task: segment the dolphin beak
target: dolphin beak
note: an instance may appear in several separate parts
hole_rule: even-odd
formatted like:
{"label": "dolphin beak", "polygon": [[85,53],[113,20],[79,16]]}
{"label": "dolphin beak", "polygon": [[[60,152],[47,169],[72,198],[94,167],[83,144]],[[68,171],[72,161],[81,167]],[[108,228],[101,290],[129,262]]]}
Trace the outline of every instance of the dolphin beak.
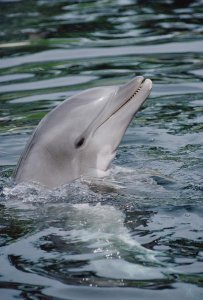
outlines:
{"label": "dolphin beak", "polygon": [[138,76],[134,78],[127,83],[120,86],[117,92],[116,98],[117,96],[119,102],[119,99],[122,99],[122,101],[128,101],[131,97],[134,94],[138,91],[141,86],[143,81],[144,81],[144,77],[142,76]]}
{"label": "dolphin beak", "polygon": [[137,76],[130,81],[126,84],[120,86],[117,91],[115,96],[116,98],[116,103],[114,103],[115,106],[112,114],[114,114],[129,102],[134,102],[134,109],[133,107],[134,112],[132,113],[136,113],[139,109],[140,107],[145,101],[149,95],[151,91],[152,87],[152,81],[149,79],[144,80],[144,76]]}

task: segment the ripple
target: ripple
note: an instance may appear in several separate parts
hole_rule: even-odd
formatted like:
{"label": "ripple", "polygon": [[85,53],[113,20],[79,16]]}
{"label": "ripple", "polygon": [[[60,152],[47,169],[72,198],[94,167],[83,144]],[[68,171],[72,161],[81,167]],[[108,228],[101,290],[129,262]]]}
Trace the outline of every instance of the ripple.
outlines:
{"label": "ripple", "polygon": [[20,80],[30,78],[34,76],[33,74],[12,74],[8,75],[0,76],[0,82],[4,82],[11,81]]}
{"label": "ripple", "polygon": [[97,78],[94,76],[67,76],[65,77],[61,77],[57,78],[31,82],[25,83],[14,84],[6,85],[2,85],[1,88],[1,93],[19,91],[26,91],[30,90],[43,89],[50,88],[67,86],[71,85],[75,85],[85,83],[89,81],[95,80]]}
{"label": "ripple", "polygon": [[203,53],[203,41],[194,41],[192,42],[172,43],[160,44],[148,46],[133,46],[119,47],[97,48],[73,49],[63,50],[57,49],[53,50],[49,50],[39,53],[12,58],[6,58],[0,61],[0,68],[8,68],[20,65],[29,63],[55,61],[83,59],[82,60],[89,58],[106,57],[140,54],[139,55],[153,54],[182,53],[187,53],[191,52],[196,53]]}

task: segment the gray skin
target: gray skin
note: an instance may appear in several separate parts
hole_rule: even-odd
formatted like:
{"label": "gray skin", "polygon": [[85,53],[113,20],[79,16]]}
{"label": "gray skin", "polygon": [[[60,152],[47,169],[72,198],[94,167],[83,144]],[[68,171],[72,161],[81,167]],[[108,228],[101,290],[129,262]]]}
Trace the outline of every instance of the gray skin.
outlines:
{"label": "gray skin", "polygon": [[99,87],[86,90],[72,97],[65,101],[43,118],[30,138],[18,163],[14,176],[15,183],[26,182],[37,182],[49,188],[54,188],[72,181],[82,176],[101,177],[108,175],[111,162],[116,155],[116,151],[127,128],[132,119],[150,93],[152,87],[152,83],[150,79],[145,79],[139,75],[126,84],[119,86]]}

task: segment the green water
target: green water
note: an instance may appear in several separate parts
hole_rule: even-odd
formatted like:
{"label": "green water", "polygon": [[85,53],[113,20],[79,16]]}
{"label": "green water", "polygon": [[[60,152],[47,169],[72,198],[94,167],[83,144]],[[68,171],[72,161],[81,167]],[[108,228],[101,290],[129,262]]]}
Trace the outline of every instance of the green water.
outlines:
{"label": "green water", "polygon": [[[203,279],[203,221],[203,82],[203,42],[202,37],[203,1],[141,1],[137,0],[87,1],[8,1],[0,1],[0,200],[0,296],[1,300],[12,299],[150,299],[201,299],[203,295],[202,285]],[[119,148],[113,164],[111,177],[98,186],[93,184],[87,185],[77,181],[53,192],[39,187],[22,185],[14,187],[10,178],[21,153],[32,131],[45,114],[73,94],[85,89],[97,86],[121,84],[138,75],[142,75],[153,80],[153,88],[150,98],[130,125]]]}

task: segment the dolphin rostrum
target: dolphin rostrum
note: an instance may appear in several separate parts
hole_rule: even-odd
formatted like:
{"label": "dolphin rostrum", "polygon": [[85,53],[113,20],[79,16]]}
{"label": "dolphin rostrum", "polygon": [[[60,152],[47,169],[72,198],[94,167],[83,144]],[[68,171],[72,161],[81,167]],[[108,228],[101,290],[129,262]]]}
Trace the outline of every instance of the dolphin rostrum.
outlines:
{"label": "dolphin rostrum", "polygon": [[145,80],[141,75],[133,79],[126,84],[119,86],[108,86],[88,89],[70,98],[62,103],[42,119],[28,142],[15,170],[14,179],[15,183],[26,182],[37,182],[50,188],[54,188],[67,183],[83,176],[98,177],[108,176],[110,163],[116,155],[116,151],[127,128],[133,117],[149,95],[152,87],[152,83],[150,79]]}

